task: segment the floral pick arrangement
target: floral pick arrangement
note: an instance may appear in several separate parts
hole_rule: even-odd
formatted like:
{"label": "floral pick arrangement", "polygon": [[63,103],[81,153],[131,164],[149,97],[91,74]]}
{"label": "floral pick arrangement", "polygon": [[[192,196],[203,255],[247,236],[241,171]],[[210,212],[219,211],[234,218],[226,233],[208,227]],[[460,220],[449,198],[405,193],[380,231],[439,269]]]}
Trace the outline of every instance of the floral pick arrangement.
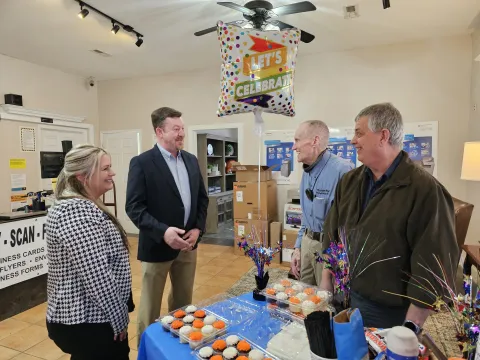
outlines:
{"label": "floral pick arrangement", "polygon": [[372,246],[365,246],[371,242],[369,235],[363,240],[360,232],[356,231],[351,231],[348,237],[346,231],[343,227],[339,232],[339,240],[331,242],[329,247],[321,253],[317,252],[315,254],[316,261],[324,264],[324,269],[329,270],[332,275],[334,295],[342,294],[343,298],[342,304],[344,309],[350,308],[350,298],[351,284],[354,279],[359,276],[370,267],[378,263],[399,258],[399,256],[373,261],[371,261],[373,254],[385,244],[386,240],[374,242]]}
{"label": "floral pick arrangement", "polygon": [[238,242],[238,246],[244,251],[244,254],[252,259],[257,269],[257,274],[258,278],[263,278],[265,275],[265,267],[270,265],[275,255],[281,251],[282,243],[281,241],[277,244],[278,246],[274,248],[266,247],[266,242],[267,236],[265,231],[258,233],[254,225],[252,225],[252,229],[250,234],[246,236],[242,237],[241,241]]}

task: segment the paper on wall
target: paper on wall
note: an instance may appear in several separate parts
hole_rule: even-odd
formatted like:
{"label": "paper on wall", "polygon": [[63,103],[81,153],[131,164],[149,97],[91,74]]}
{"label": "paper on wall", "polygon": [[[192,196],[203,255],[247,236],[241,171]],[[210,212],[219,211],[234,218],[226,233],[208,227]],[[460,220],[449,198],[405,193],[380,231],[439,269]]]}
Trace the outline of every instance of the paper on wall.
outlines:
{"label": "paper on wall", "polygon": [[21,127],[20,129],[21,145],[21,150],[25,152],[33,152],[36,150],[36,146],[35,129],[33,128]]}
{"label": "paper on wall", "polygon": [[25,169],[26,167],[26,159],[18,158],[11,158],[9,161],[9,165],[10,169]]}
{"label": "paper on wall", "polygon": [[11,190],[12,192],[17,191],[25,191],[26,189],[26,174],[11,174]]}

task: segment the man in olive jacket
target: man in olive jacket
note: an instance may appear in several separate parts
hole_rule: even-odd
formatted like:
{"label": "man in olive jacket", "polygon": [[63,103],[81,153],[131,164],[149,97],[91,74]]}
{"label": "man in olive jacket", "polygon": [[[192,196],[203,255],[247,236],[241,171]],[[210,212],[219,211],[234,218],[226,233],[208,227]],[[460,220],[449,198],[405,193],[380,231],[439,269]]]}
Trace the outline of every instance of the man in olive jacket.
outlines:
{"label": "man in olive jacket", "polygon": [[[332,240],[338,240],[339,229],[344,229],[349,236],[350,248],[359,254],[367,236],[367,242],[360,258],[360,267],[355,270],[357,274],[367,266],[378,260],[397,257],[391,260],[376,263],[351,281],[351,308],[359,308],[366,326],[388,328],[404,324],[416,331],[420,330],[431,311],[427,305],[435,302],[436,298],[418,287],[414,278],[431,291],[433,286],[440,296],[446,294],[439,282],[424,267],[429,268],[443,279],[442,271],[433,255],[442,263],[451,284],[454,278],[453,270],[457,268],[459,251],[454,230],[454,207],[452,197],[436,179],[410,160],[407,153],[403,151],[403,123],[401,114],[393,105],[387,103],[370,106],[362,110],[356,118],[355,134],[351,142],[356,147],[358,158],[363,164],[343,177],[337,187],[332,207],[325,221],[322,248],[327,248]],[[321,287],[332,291],[332,281],[330,271],[323,269]]]}

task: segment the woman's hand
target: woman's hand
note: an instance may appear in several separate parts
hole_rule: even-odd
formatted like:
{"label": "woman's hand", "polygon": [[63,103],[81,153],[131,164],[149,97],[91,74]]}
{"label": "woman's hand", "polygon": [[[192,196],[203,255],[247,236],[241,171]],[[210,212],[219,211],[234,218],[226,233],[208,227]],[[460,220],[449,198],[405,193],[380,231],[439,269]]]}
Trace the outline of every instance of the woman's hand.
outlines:
{"label": "woman's hand", "polygon": [[119,340],[118,341],[122,342],[127,339],[127,329],[123,330],[120,334],[114,336],[114,341],[115,341]]}

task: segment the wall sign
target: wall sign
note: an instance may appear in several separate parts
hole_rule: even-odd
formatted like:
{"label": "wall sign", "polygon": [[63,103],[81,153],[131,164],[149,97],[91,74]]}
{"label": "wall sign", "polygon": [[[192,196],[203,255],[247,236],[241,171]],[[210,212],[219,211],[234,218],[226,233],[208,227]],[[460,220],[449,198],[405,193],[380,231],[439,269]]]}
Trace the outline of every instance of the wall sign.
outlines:
{"label": "wall sign", "polygon": [[46,216],[16,221],[0,224],[0,289],[28,280],[47,273],[46,226]]}

